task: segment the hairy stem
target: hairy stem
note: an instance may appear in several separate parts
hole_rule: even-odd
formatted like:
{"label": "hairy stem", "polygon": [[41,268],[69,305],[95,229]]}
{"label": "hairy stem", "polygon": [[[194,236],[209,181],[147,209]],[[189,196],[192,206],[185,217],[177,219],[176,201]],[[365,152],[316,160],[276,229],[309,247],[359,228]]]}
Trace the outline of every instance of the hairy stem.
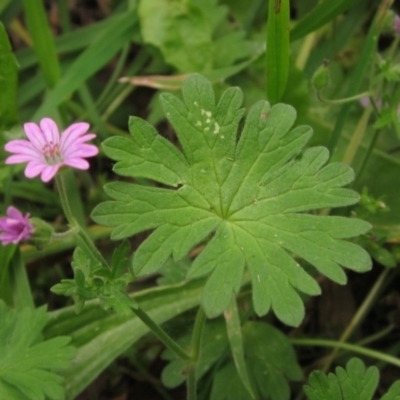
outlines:
{"label": "hairy stem", "polygon": [[107,262],[99,251],[94,244],[90,237],[82,226],[78,222],[74,216],[71,209],[70,203],[66,189],[64,180],[62,174],[58,174],[55,179],[59,193],[61,203],[64,213],[71,228],[77,231],[76,235],[80,242],[95,260],[97,260],[103,267],[110,268]]}
{"label": "hairy stem", "polygon": [[149,327],[152,332],[172,351],[181,359],[184,361],[192,362],[192,357],[181,348],[162,328],[152,320],[146,312],[139,308],[132,308],[133,311],[144,324]]}
{"label": "hairy stem", "polygon": [[308,346],[327,347],[338,348],[350,351],[354,353],[360,354],[371,358],[380,360],[387,363],[400,367],[400,359],[383,352],[378,351],[366,348],[355,344],[345,343],[338,341],[329,340],[321,339],[290,339],[291,343],[296,346]]}
{"label": "hairy stem", "polygon": [[360,99],[364,97],[368,97],[372,94],[369,92],[365,92],[352,96],[346,98],[338,99],[327,99],[322,96],[320,92],[318,90],[317,95],[318,99],[322,102],[330,104],[341,104],[351,102]]}
{"label": "hairy stem", "polygon": [[364,111],[358,123],[350,141],[347,147],[346,152],[343,159],[343,162],[349,165],[351,165],[354,159],[356,153],[360,145],[365,133],[368,123],[372,110],[372,106],[368,106]]}

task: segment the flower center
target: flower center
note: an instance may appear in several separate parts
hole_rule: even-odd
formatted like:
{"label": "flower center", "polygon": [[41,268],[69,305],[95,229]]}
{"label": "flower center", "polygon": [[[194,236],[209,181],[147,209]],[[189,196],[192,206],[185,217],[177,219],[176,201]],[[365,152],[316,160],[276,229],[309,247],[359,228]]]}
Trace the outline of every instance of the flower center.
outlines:
{"label": "flower center", "polygon": [[50,141],[43,146],[42,151],[46,161],[48,164],[53,165],[63,161],[60,151],[59,145],[58,143],[54,143]]}

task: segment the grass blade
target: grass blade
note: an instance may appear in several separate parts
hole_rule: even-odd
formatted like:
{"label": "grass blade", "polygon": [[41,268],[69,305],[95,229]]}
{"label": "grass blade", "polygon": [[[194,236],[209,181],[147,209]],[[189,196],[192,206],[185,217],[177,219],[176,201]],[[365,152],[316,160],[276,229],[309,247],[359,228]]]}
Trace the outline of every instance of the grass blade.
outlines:
{"label": "grass blade", "polygon": [[49,26],[44,6],[44,2],[40,0],[23,0],[26,22],[31,36],[40,67],[47,85],[50,88],[54,87],[61,75],[61,71],[56,52],[52,33]]}
{"label": "grass blade", "polygon": [[1,83],[0,104],[0,127],[8,127],[16,121],[16,101],[17,79],[17,66],[15,58],[12,51],[8,36],[2,23],[0,21],[0,79]]}
{"label": "grass blade", "polygon": [[290,32],[290,38],[292,42],[297,40],[303,37],[309,33],[316,30],[335,18],[361,1],[359,0],[324,0],[310,11]]}
{"label": "grass blade", "polygon": [[[392,2],[392,0],[382,0],[377,12],[374,20],[369,30],[356,66],[353,72],[348,89],[344,97],[350,97],[356,95],[358,91],[366,73],[370,67],[370,62],[375,53],[380,31],[384,20],[384,17]],[[328,149],[331,155],[332,156],[340,136],[349,112],[351,108],[348,104],[344,104],[341,108],[333,131],[328,145]]]}
{"label": "grass blade", "polygon": [[76,60],[65,73],[55,88],[49,94],[45,99],[41,107],[38,109],[33,118],[37,119],[48,114],[77,89],[90,77],[111,60],[114,56],[133,36],[133,29],[137,21],[136,13],[130,12],[115,19],[113,24],[98,37]]}
{"label": "grass blade", "polygon": [[281,98],[285,90],[289,68],[289,24],[290,20],[289,5],[289,0],[270,0],[269,4],[267,34],[266,64],[267,68],[267,99],[273,104],[277,103]]}
{"label": "grass blade", "polygon": [[[81,28],[71,32],[66,33],[54,39],[57,53],[68,53],[77,51],[82,49],[94,42],[101,33],[108,30],[114,23],[120,16],[116,15],[99,22]],[[15,54],[21,69],[23,70],[36,64],[38,60],[34,51],[30,48],[25,48],[21,50],[18,50]]]}

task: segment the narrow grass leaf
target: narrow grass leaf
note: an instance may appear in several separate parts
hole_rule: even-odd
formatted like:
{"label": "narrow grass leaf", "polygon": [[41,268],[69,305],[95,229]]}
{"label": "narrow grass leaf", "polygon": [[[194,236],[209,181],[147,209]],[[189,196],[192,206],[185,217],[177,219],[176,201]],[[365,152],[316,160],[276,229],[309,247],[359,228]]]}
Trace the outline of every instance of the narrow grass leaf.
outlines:
{"label": "narrow grass leaf", "polygon": [[[108,31],[109,27],[115,24],[115,20],[120,18],[120,15],[113,15],[104,20],[83,27],[74,31],[66,33],[55,38],[54,41],[57,53],[63,53],[65,54],[78,51],[83,49],[95,41],[100,34],[105,31]],[[25,48],[14,52],[21,70],[24,70],[36,64],[38,60],[34,50],[31,48]]]}
{"label": "narrow grass leaf", "polygon": [[48,114],[77,89],[90,77],[104,66],[108,62],[112,59],[115,54],[133,37],[134,29],[137,20],[135,14],[131,12],[123,15],[115,19],[113,24],[108,27],[76,60],[65,73],[57,85],[48,95],[41,106],[34,115],[33,119],[37,120],[41,117]]}
{"label": "narrow grass leaf", "polygon": [[289,35],[290,25],[289,0],[270,0],[269,4],[267,34],[266,64],[267,68],[267,97],[271,104],[277,103],[281,98],[285,89],[288,76],[289,66]]}
{"label": "narrow grass leaf", "polygon": [[[386,2],[382,2],[377,12],[374,20],[369,30],[356,66],[352,74],[348,88],[344,97],[350,97],[356,95],[358,92],[365,75],[370,67],[370,62],[375,53],[380,30],[384,21],[384,16],[390,4]],[[344,104],[341,108],[334,128],[328,146],[331,156],[333,153],[337,144],[343,128],[347,119],[348,114],[351,108],[348,104]]]}
{"label": "narrow grass leaf", "polygon": [[25,16],[29,31],[32,38],[35,51],[39,64],[47,85],[50,88],[54,87],[61,75],[60,67],[55,48],[53,36],[50,29],[44,6],[44,2],[40,0],[23,0]]}
{"label": "narrow grass leaf", "polygon": [[361,1],[359,0],[324,0],[315,7],[303,18],[302,18],[290,32],[290,39],[292,42],[297,40],[318,29],[329,22],[334,20],[338,16],[351,8]]}
{"label": "narrow grass leaf", "polygon": [[16,100],[17,78],[17,66],[15,58],[12,51],[8,36],[2,23],[0,21],[0,84],[1,88],[0,95],[0,128],[6,128],[11,125],[16,121]]}

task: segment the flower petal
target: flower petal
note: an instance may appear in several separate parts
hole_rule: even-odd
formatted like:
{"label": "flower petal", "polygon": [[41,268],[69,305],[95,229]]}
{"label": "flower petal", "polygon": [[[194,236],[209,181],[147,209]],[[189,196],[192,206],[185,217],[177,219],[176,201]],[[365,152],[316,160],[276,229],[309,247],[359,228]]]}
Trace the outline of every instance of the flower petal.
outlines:
{"label": "flower petal", "polygon": [[78,144],[76,145],[71,145],[67,151],[63,153],[65,159],[71,158],[84,157],[90,157],[94,156],[98,154],[98,149],[96,146],[88,144]]}
{"label": "flower petal", "polygon": [[46,141],[42,131],[41,131],[39,126],[34,123],[30,122],[24,124],[24,130],[27,137],[34,147],[40,151],[41,151],[43,147],[46,143]]}
{"label": "flower petal", "polygon": [[48,118],[43,118],[40,122],[40,127],[43,133],[47,143],[53,142],[52,143],[56,144],[60,143],[60,136],[58,128],[56,124],[52,119]]}
{"label": "flower petal", "polygon": [[24,216],[19,210],[12,206],[7,208],[7,217],[0,217],[0,240],[4,246],[5,245],[12,242],[16,244],[25,239],[29,239],[34,228],[29,221],[29,212]]}
{"label": "flower petal", "polygon": [[26,140],[12,140],[5,145],[5,150],[12,153],[30,155],[35,155],[40,156],[41,152],[34,147],[32,143]]}
{"label": "flower petal", "polygon": [[73,124],[70,126],[62,133],[61,138],[61,146],[62,151],[65,151],[72,143],[76,142],[77,139],[82,136],[87,132],[89,128],[89,124],[84,122],[80,122],[82,123],[77,123]]}
{"label": "flower petal", "polygon": [[7,209],[7,216],[10,218],[20,221],[24,222],[24,217],[20,211],[14,207],[13,206],[9,206]]}
{"label": "flower petal", "polygon": [[1,241],[3,246],[4,246],[10,243],[14,240],[14,235],[10,235],[10,234],[6,232],[2,232],[1,234],[0,232],[0,241]]}
{"label": "flower petal", "polygon": [[26,155],[11,155],[13,156],[10,156],[5,160],[5,164],[9,165],[10,164],[16,164],[23,163],[35,160],[37,161],[41,161],[37,158],[36,160],[35,157]]}
{"label": "flower petal", "polygon": [[70,158],[65,161],[64,160],[64,164],[74,168],[85,170],[89,169],[89,164],[85,159],[79,158]]}
{"label": "flower petal", "polygon": [[43,171],[47,166],[45,163],[41,163],[36,161],[33,161],[29,162],[25,169],[24,173],[27,178],[33,178],[41,174]]}
{"label": "flower petal", "polygon": [[61,165],[59,162],[58,164],[50,166],[48,165],[46,165],[41,174],[41,180],[44,182],[49,182],[56,174]]}
{"label": "flower petal", "polygon": [[7,217],[1,217],[0,220],[0,231],[5,230],[8,226],[7,221]]}

